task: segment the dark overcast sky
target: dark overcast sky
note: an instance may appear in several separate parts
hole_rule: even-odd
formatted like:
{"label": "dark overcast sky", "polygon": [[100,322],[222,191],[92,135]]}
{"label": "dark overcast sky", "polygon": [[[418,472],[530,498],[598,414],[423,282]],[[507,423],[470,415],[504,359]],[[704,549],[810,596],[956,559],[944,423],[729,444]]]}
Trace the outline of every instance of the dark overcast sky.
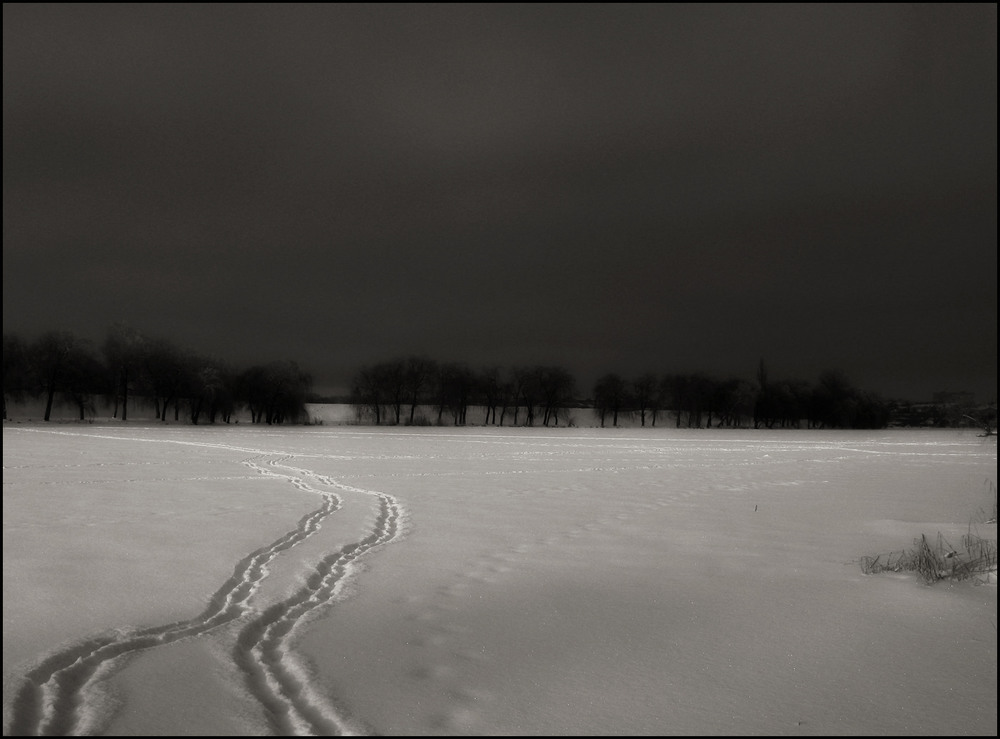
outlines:
{"label": "dark overcast sky", "polygon": [[586,388],[598,374],[695,371],[750,379],[762,357],[772,378],[815,380],[823,369],[840,369],[862,389],[921,400],[937,390],[971,390],[983,401],[997,396],[997,4],[790,5],[782,4],[379,5],[375,4],[62,5],[3,4],[3,331],[68,329],[99,342],[117,320],[242,364],[292,358],[314,374],[318,388],[339,387],[362,364],[412,353],[484,365],[557,364],[569,368]]}

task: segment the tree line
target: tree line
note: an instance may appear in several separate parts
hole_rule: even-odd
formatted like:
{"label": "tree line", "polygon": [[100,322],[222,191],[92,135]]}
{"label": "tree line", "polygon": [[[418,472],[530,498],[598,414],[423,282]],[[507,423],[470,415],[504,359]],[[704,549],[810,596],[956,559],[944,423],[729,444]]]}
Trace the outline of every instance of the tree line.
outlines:
{"label": "tree line", "polygon": [[228,362],[181,347],[169,339],[149,336],[127,324],[113,324],[99,349],[70,331],[49,331],[31,341],[14,334],[3,334],[3,418],[8,419],[7,402],[23,402],[27,397],[44,399],[43,420],[49,421],[56,401],[76,407],[80,420],[95,412],[97,401],[103,399],[113,408],[113,416],[127,422],[130,400],[151,404],[157,419],[166,421],[171,413],[175,421],[183,419],[195,423],[231,422],[235,413],[243,408],[249,411],[252,423],[278,424],[297,421],[305,417],[305,406],[313,381],[294,361],[276,361],[241,369]]}
{"label": "tree line", "polygon": [[759,365],[755,382],[739,379],[718,379],[703,373],[659,374],[648,372],[630,378],[614,372],[601,376],[589,390],[589,397],[580,400],[578,385],[569,371],[559,366],[492,367],[476,372],[463,363],[439,363],[425,357],[411,356],[363,366],[356,372],[351,383],[350,400],[360,420],[380,425],[428,423],[432,420],[416,414],[419,407],[431,406],[435,424],[466,425],[470,407],[479,408],[481,425],[559,425],[561,416],[567,424],[569,408],[590,407],[602,426],[616,426],[627,418],[652,427],[667,416],[676,427],[833,428],[883,428],[889,424],[892,406],[878,396],[855,388],[839,370],[824,371],[816,383],[770,379],[763,361]]}
{"label": "tree line", "polygon": [[[824,371],[815,382],[771,378],[762,360],[753,379],[719,378],[703,373],[605,373],[591,387],[581,388],[567,368],[549,365],[473,368],[461,362],[442,362],[414,355],[361,366],[351,378],[349,398],[360,422],[382,425],[445,425],[554,426],[572,424],[571,409],[589,409],[601,426],[617,426],[626,420],[644,426],[790,428],[882,428],[903,417],[917,417],[912,405],[884,399],[857,388],[839,370]],[[226,361],[184,348],[167,339],[148,335],[126,324],[114,324],[98,348],[68,331],[50,331],[31,341],[5,332],[3,339],[4,420],[8,418],[7,404],[31,398],[44,399],[44,420],[49,421],[54,403],[70,404],[83,421],[100,400],[112,407],[112,416],[127,422],[130,400],[153,408],[156,419],[207,423],[231,423],[238,412],[247,411],[253,424],[297,423],[306,419],[305,403],[318,399],[312,392],[312,377],[292,361],[277,361],[240,368]],[[934,425],[953,425],[936,419]]]}

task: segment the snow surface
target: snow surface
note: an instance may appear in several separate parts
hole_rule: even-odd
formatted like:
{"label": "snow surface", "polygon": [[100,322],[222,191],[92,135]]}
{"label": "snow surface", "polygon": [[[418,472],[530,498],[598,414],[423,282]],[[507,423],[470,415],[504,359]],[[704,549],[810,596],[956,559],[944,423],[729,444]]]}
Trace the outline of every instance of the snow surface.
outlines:
{"label": "snow surface", "polygon": [[958,430],[854,432],[560,428],[195,427],[131,424],[5,424],[3,435],[3,690],[5,734],[210,735],[239,734],[813,734],[995,734],[997,724],[996,581],[922,584],[911,574],[863,575],[859,557],[910,548],[921,533],[957,541],[971,528],[995,541],[996,525],[980,523],[995,503],[997,440]]}

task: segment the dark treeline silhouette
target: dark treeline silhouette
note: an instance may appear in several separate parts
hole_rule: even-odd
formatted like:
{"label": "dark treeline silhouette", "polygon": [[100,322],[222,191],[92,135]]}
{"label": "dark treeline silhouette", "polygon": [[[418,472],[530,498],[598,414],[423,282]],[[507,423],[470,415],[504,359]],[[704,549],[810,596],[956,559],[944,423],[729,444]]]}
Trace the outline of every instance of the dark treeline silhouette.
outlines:
{"label": "dark treeline silhouette", "polygon": [[248,409],[253,423],[280,424],[305,418],[305,406],[313,380],[292,361],[278,361],[239,370],[225,361],[182,348],[169,340],[150,336],[122,323],[113,325],[99,349],[69,331],[50,331],[31,341],[6,332],[3,337],[3,370],[4,420],[8,419],[7,402],[20,402],[29,397],[45,399],[44,420],[49,422],[55,401],[76,407],[81,421],[95,412],[97,400],[103,399],[112,407],[112,417],[127,421],[131,400],[150,404],[158,420],[188,421],[192,423],[230,423],[239,409]]}
{"label": "dark treeline silhouette", "polygon": [[[895,405],[854,387],[840,371],[825,371],[816,383],[769,379],[763,361],[758,368],[756,382],[740,379],[717,379],[703,373],[667,374],[644,373],[630,379],[614,372],[598,378],[586,399],[579,399],[575,379],[565,368],[549,366],[514,367],[503,370],[494,366],[477,372],[460,363],[439,364],[425,357],[410,356],[361,367],[352,378],[350,400],[360,421],[378,424],[467,424],[469,407],[481,408],[485,415],[476,422],[485,425],[553,426],[572,423],[567,412],[570,408],[591,408],[601,426],[617,426],[626,418],[651,427],[668,416],[675,427],[832,428],[872,429],[888,426]],[[432,408],[433,419],[416,415],[417,407]]]}
{"label": "dark treeline silhouette", "polygon": [[[350,398],[359,419],[377,424],[426,424],[432,422],[426,416],[415,416],[418,406],[432,407],[435,424],[465,425],[469,423],[468,412],[472,406],[482,409],[485,415],[480,422],[484,425],[534,425],[538,422],[545,426],[558,425],[560,412],[574,406],[575,381],[564,368],[539,366],[513,369],[505,373],[495,366],[476,373],[463,363],[440,363],[424,357],[411,356],[363,367],[357,371],[352,380]],[[402,411],[408,410],[404,422]]]}
{"label": "dark treeline silhouette", "polygon": [[[628,422],[644,425],[670,424],[677,428],[809,428],[872,429],[890,426],[981,426],[989,431],[996,426],[996,402],[977,407],[962,393],[942,393],[931,403],[888,400],[856,388],[839,370],[824,371],[815,382],[771,378],[762,359],[753,380],[713,377],[702,372],[660,374],[649,372],[628,376],[611,372],[600,377],[591,388],[581,390],[570,372],[559,366],[488,367],[475,371],[462,362],[441,363],[427,357],[411,356],[360,367],[352,378],[349,398],[359,421],[381,425],[431,425],[557,426],[574,424],[569,410],[588,408],[602,427]],[[112,417],[127,421],[129,409],[138,402],[152,408],[157,419],[203,423],[231,423],[238,412],[247,411],[253,424],[276,424],[308,421],[305,402],[321,400],[311,393],[312,378],[293,361],[275,361],[240,369],[225,361],[183,348],[169,340],[150,336],[124,324],[114,324],[98,349],[69,331],[50,331],[29,342],[14,334],[3,335],[4,420],[8,418],[7,404],[31,398],[44,400],[44,421],[50,420],[54,403],[72,406],[81,420],[95,413],[98,399],[110,405]]]}

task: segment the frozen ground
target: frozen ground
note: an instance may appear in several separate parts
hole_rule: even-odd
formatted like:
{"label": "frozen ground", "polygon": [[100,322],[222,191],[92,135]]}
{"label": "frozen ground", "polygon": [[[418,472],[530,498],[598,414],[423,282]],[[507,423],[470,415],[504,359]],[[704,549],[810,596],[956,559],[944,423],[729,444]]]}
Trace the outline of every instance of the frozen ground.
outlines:
{"label": "frozen ground", "polygon": [[908,548],[923,533],[959,540],[973,521],[980,535],[996,539],[996,526],[978,523],[995,502],[997,440],[966,431],[786,432],[653,429],[376,428],[323,426],[271,428],[92,424],[5,424],[3,435],[3,692],[5,733],[141,735],[306,734],[995,734],[997,724],[997,581],[921,585],[912,574],[862,575],[860,556]]}

